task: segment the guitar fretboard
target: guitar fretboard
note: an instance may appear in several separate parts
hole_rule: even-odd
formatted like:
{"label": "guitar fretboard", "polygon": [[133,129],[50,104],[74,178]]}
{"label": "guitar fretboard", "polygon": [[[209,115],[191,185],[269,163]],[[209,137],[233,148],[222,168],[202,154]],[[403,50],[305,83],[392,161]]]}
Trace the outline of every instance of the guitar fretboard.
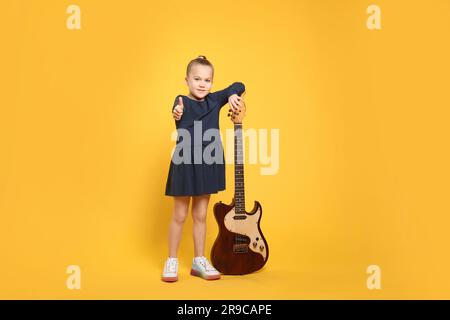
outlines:
{"label": "guitar fretboard", "polygon": [[244,173],[243,150],[242,127],[242,123],[234,123],[234,149],[235,157],[235,192],[234,196],[235,202],[235,214],[245,214],[245,202],[244,179]]}

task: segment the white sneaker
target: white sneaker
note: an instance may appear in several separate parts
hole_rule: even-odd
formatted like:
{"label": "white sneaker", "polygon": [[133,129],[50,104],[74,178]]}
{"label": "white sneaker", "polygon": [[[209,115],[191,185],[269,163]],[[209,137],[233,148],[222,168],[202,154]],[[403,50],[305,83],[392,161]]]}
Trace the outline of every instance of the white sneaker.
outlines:
{"label": "white sneaker", "polygon": [[211,265],[206,257],[202,256],[200,257],[196,257],[193,259],[191,271],[191,275],[200,277],[206,280],[213,280],[220,279],[220,273]]}
{"label": "white sneaker", "polygon": [[172,257],[170,257],[166,260],[162,276],[162,280],[166,282],[174,282],[178,280],[178,258]]}

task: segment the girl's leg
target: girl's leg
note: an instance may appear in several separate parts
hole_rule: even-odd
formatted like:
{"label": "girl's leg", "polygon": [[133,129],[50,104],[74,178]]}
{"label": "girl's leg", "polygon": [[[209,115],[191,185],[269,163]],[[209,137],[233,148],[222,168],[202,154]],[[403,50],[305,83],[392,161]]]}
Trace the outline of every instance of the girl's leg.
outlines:
{"label": "girl's leg", "polygon": [[193,227],[194,249],[194,253],[196,257],[204,256],[204,251],[206,231],[206,217],[208,204],[210,199],[210,195],[208,193],[207,195],[195,196],[193,198],[192,212],[193,218]]}
{"label": "girl's leg", "polygon": [[178,196],[174,196],[174,207],[172,219],[169,228],[169,234],[168,238],[169,248],[169,257],[177,257],[177,252],[178,248],[181,238],[182,232],[182,228],[188,214],[188,210],[189,206],[190,198],[189,196],[184,197]]}

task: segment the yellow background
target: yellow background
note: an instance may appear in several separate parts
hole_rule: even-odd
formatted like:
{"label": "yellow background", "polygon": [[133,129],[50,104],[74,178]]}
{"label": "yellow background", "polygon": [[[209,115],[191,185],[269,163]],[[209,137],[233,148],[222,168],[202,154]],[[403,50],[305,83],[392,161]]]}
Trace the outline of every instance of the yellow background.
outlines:
{"label": "yellow background", "polygon": [[[341,299],[450,298],[449,226],[449,144],[450,2],[446,0],[420,1],[375,1],[381,8],[382,29],[370,31],[366,26],[368,1],[178,1],[114,1],[10,0],[2,2],[1,101],[0,131],[1,143],[0,172],[0,298],[85,299],[102,298],[147,299],[301,299],[334,298]],[[280,129],[280,167],[277,175],[260,175],[261,164],[246,165],[246,209],[250,210],[257,199],[263,206],[261,227],[271,247],[268,265],[260,272],[242,277],[224,276],[222,281],[208,282],[188,275],[193,252],[191,218],[185,225],[180,251],[180,281],[170,285],[159,280],[167,250],[167,233],[173,202],[164,192],[173,141],[169,138],[175,127],[170,110],[176,94],[188,94],[183,79],[188,61],[203,54],[215,64],[214,92],[238,80],[246,84],[247,115],[243,128]],[[207,256],[217,233],[211,205],[220,200],[228,203],[233,195],[233,165],[227,164],[227,190],[212,196],[208,212]],[[68,290],[66,285],[67,265],[81,266],[81,290]],[[81,30],[68,30],[66,8],[72,3],[81,7]],[[369,290],[366,286],[368,265],[381,267],[381,290]],[[233,127],[226,115],[227,105],[221,113],[221,131]]]}

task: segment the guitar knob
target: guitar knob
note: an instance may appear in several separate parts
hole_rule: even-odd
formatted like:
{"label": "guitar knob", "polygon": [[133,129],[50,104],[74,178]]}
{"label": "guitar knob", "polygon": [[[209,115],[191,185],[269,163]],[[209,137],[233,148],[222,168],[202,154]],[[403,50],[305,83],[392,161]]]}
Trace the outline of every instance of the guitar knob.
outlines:
{"label": "guitar knob", "polygon": [[259,248],[261,252],[264,248],[265,247],[261,245]]}
{"label": "guitar knob", "polygon": [[253,247],[256,248],[257,244],[256,242],[253,242]]}
{"label": "guitar knob", "polygon": [[259,239],[259,237],[256,237],[256,241],[260,240]]}

